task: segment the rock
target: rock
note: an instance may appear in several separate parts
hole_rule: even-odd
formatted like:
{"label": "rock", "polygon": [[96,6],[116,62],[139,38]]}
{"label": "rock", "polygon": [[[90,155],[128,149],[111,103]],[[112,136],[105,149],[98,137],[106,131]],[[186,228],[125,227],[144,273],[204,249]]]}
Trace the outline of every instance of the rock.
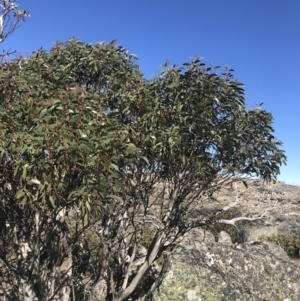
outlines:
{"label": "rock", "polygon": [[278,234],[278,230],[275,227],[271,226],[254,226],[250,227],[246,227],[240,230],[237,236],[236,241],[238,243],[248,243],[259,242],[263,239],[267,238],[268,237],[276,236]]}
{"label": "rock", "polygon": [[255,244],[236,244],[232,245],[214,242],[212,239],[207,240],[203,240],[204,234],[200,234],[200,229],[187,235],[182,242],[167,259],[164,275],[158,288],[155,292],[152,299],[154,301],[184,301],[188,300],[207,301],[251,301],[279,301],[288,300],[293,301],[300,300],[300,272],[297,265],[289,259],[282,249],[271,243]]}
{"label": "rock", "polygon": [[183,241],[187,246],[188,249],[189,245],[194,246],[194,245],[197,246],[201,247],[203,243],[215,243],[215,237],[210,231],[206,231],[202,229],[193,229],[184,237]]}
{"label": "rock", "polygon": [[218,243],[226,244],[231,245],[232,243],[231,237],[230,236],[227,232],[223,231],[222,231],[218,233]]}
{"label": "rock", "polygon": [[287,261],[289,261],[289,257],[283,248],[276,244],[271,242],[266,241],[262,244],[265,249],[276,256],[277,257],[283,259]]}
{"label": "rock", "polygon": [[291,213],[281,214],[277,216],[275,221],[277,225],[278,232],[283,233],[296,233],[300,232],[300,214],[295,212],[289,212]]}

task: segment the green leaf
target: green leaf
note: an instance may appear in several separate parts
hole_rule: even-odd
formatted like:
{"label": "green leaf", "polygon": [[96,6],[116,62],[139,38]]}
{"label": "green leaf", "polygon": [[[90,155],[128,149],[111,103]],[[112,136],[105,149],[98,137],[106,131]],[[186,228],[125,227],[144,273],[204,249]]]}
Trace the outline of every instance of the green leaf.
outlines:
{"label": "green leaf", "polygon": [[26,191],[24,191],[24,188],[21,188],[21,189],[17,191],[16,196],[17,199],[20,199],[25,195]]}
{"label": "green leaf", "polygon": [[129,143],[127,146],[126,150],[128,154],[132,153],[136,153],[134,152],[138,151],[138,148],[134,145],[135,144]]}
{"label": "green leaf", "polygon": [[86,207],[89,213],[90,211],[91,213],[91,207],[89,202],[87,201],[86,203]]}
{"label": "green leaf", "polygon": [[26,196],[24,197],[23,198],[21,204],[22,208],[23,207],[27,204],[27,196]]}
{"label": "green leaf", "polygon": [[110,195],[112,194],[108,195],[105,197],[112,199],[114,199],[118,201],[123,202],[123,199],[121,197],[114,195]]}
{"label": "green leaf", "polygon": [[88,214],[85,214],[84,217],[84,226],[88,225]]}
{"label": "green leaf", "polygon": [[41,183],[39,180],[35,179],[31,179],[26,183],[30,185],[33,184],[40,185]]}
{"label": "green leaf", "polygon": [[82,138],[86,138],[88,136],[79,129],[78,131],[80,135]]}
{"label": "green leaf", "polygon": [[62,190],[65,185],[63,184],[65,183],[60,182],[57,186],[57,190],[60,191]]}
{"label": "green leaf", "polygon": [[53,208],[55,208],[55,202],[52,196],[49,196],[49,200]]}
{"label": "green leaf", "polygon": [[83,187],[79,190],[80,191],[75,194],[78,196],[79,196],[83,195],[87,187],[85,186]]}
{"label": "green leaf", "polygon": [[24,165],[23,169],[22,178],[21,176],[22,180],[26,180],[25,179],[27,175],[27,169],[28,165],[26,165],[28,164]]}
{"label": "green leaf", "polygon": [[148,164],[149,164],[149,160],[144,156],[141,156],[142,161],[143,160]]}
{"label": "green leaf", "polygon": [[39,115],[39,118],[41,118],[47,113],[47,109],[46,108],[42,110],[41,111]]}
{"label": "green leaf", "polygon": [[13,176],[14,178],[18,172],[19,168],[19,165],[17,165],[14,171]]}
{"label": "green leaf", "polygon": [[110,163],[110,168],[115,169],[113,170],[119,171],[119,168],[116,164]]}

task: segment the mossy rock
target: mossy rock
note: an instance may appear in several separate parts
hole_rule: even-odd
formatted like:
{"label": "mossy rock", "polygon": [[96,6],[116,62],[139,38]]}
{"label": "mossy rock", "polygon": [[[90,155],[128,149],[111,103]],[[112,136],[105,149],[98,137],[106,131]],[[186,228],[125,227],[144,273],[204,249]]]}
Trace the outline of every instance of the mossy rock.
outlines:
{"label": "mossy rock", "polygon": [[286,257],[280,256],[280,251],[276,256],[274,250],[269,249],[275,245],[269,244],[238,244],[230,245],[222,244],[211,241],[203,241],[199,232],[195,232],[188,235],[181,244],[168,259],[164,276],[159,287],[156,291],[153,297],[153,301],[184,301],[188,300],[207,301],[239,301],[267,301],[300,300],[300,272],[296,264],[292,262]]}

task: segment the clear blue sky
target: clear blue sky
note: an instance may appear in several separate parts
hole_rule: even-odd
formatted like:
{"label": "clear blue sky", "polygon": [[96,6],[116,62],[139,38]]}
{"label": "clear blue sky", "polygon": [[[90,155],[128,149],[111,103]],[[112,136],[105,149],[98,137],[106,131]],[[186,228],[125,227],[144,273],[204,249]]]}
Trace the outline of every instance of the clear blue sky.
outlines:
{"label": "clear blue sky", "polygon": [[41,47],[48,49],[52,47],[54,40],[65,41],[72,36],[89,43],[117,40],[119,44],[138,56],[140,66],[146,78],[150,78],[168,58],[172,64],[182,64],[195,55],[205,57],[204,62],[216,65],[228,65],[235,70],[234,74],[238,81],[244,83],[247,96],[247,106],[252,107],[262,102],[265,109],[273,114],[275,121],[274,125],[276,137],[284,142],[284,148],[288,157],[288,165],[282,167],[279,179],[288,183],[300,185],[300,95],[299,91],[300,87],[300,0],[294,0],[143,0],[35,0],[16,0],[20,7],[29,10],[31,15],[11,37],[1,44],[1,48],[6,50],[10,48],[27,54]]}

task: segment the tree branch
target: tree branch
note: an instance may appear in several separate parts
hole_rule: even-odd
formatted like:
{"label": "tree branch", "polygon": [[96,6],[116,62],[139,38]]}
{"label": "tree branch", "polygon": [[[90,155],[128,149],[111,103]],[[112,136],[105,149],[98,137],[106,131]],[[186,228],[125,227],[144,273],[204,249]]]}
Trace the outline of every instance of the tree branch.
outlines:
{"label": "tree branch", "polygon": [[[0,5],[2,9],[2,13],[0,15],[0,43],[1,43],[10,35],[14,32],[17,27],[17,25],[20,21],[24,21],[26,17],[30,17],[29,12],[26,10],[17,10],[18,5],[14,2],[10,2],[10,0],[2,0]],[[17,19],[9,25],[11,17],[11,12],[14,12],[13,16]],[[6,33],[4,32],[6,27],[9,27]]]}
{"label": "tree branch", "polygon": [[253,218],[247,217],[239,217],[232,219],[228,220],[224,219],[217,220],[216,222],[218,223],[227,224],[231,225],[236,226],[235,223],[239,221],[253,221],[262,219],[267,213],[269,211],[277,208],[276,205],[275,207],[269,208],[267,208],[263,214],[258,217],[251,217]]}
{"label": "tree branch", "polygon": [[143,264],[140,268],[138,272],[132,280],[130,284],[126,289],[122,289],[116,296],[114,300],[115,301],[121,301],[128,297],[134,290],[142,278],[145,273],[151,265],[155,259],[161,247],[163,238],[164,238],[164,233],[158,233],[157,236],[156,240],[153,247],[149,253],[148,251],[148,255],[147,258]]}
{"label": "tree branch", "polygon": [[[229,219],[212,219],[212,218],[204,220],[199,220],[191,223],[187,226],[187,230],[198,227],[206,225],[217,224],[225,224],[232,225],[236,227],[235,223],[239,221],[251,221],[260,220],[265,217],[265,216],[268,212],[269,211],[274,209],[277,208],[277,202],[276,202],[274,207],[269,208],[265,209],[264,213],[257,217],[239,217],[228,220]],[[235,207],[239,204],[240,200],[239,198],[237,185],[235,181],[236,194],[236,198],[235,202],[232,203],[215,212],[213,216],[216,216]]]}
{"label": "tree branch", "polygon": [[128,281],[132,267],[133,261],[135,257],[136,253],[136,245],[135,243],[133,250],[133,252],[130,258],[130,259],[125,275],[122,287],[122,290],[126,289],[128,282]]}

